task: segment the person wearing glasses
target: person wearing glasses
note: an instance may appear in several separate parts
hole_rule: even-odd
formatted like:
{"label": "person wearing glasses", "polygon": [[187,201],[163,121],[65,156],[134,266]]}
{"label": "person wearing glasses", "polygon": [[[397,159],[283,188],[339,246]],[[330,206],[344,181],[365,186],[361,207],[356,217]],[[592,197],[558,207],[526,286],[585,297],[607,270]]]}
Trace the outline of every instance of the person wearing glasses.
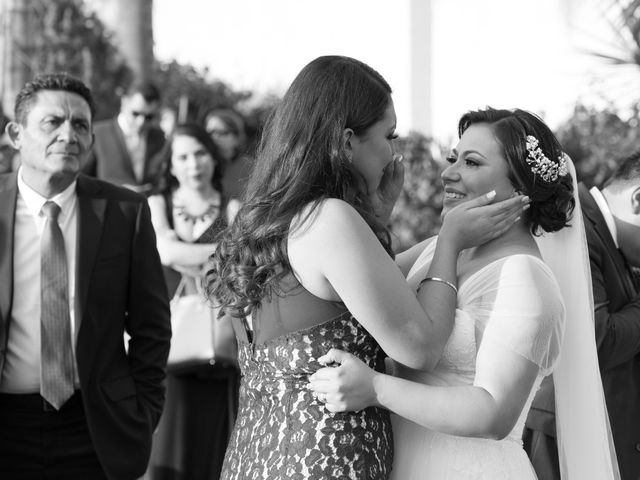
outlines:
{"label": "person wearing glasses", "polygon": [[154,84],[147,82],[133,84],[122,98],[120,112],[117,118],[95,122],[95,141],[91,155],[83,168],[84,173],[118,185],[124,186],[147,196],[157,191],[162,174],[162,157],[161,152],[166,140],[164,133],[157,124],[161,101],[159,90]]}
{"label": "person wearing glasses", "polygon": [[209,111],[204,118],[204,126],[214,142],[225,161],[222,183],[224,191],[232,199],[241,199],[252,165],[252,157],[247,155],[248,145],[245,121],[239,113],[231,109],[220,108]]}

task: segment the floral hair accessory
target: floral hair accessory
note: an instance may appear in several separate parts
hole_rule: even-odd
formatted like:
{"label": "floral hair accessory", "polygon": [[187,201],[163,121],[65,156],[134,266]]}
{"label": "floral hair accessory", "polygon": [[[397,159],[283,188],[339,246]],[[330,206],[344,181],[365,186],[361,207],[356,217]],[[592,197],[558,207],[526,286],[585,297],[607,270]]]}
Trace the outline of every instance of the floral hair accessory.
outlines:
{"label": "floral hair accessory", "polygon": [[531,135],[526,136],[526,148],[528,152],[526,160],[531,167],[531,171],[535,174],[540,176],[544,180],[548,182],[553,182],[557,180],[559,176],[567,176],[568,170],[566,156],[564,152],[558,157],[557,162],[553,162],[544,154],[540,148],[538,139]]}

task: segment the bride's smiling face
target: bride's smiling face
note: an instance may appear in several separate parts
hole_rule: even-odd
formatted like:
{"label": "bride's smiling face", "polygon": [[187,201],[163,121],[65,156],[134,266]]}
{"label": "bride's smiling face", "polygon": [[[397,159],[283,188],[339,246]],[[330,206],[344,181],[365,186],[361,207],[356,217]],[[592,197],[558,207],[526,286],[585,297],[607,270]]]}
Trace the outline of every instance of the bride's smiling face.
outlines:
{"label": "bride's smiling face", "polygon": [[501,147],[489,125],[485,123],[478,123],[470,126],[465,130],[457,145],[447,158],[449,165],[443,172],[441,176],[444,188],[443,208],[441,216],[444,217],[448,211],[457,205],[495,190],[496,194],[495,202],[512,196],[515,190],[508,177],[509,168]]}

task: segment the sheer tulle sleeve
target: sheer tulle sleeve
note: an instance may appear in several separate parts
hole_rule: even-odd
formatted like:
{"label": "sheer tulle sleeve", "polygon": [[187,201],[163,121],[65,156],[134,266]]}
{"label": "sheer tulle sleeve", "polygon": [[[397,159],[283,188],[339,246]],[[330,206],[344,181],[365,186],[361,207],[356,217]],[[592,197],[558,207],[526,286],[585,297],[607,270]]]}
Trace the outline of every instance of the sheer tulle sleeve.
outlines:
{"label": "sheer tulle sleeve", "polygon": [[475,319],[477,341],[479,349],[502,348],[514,352],[539,366],[543,375],[550,374],[559,355],[564,323],[564,308],[557,284],[553,275],[543,262],[529,255],[514,255],[495,262],[481,270],[464,284],[460,292],[459,307]]}

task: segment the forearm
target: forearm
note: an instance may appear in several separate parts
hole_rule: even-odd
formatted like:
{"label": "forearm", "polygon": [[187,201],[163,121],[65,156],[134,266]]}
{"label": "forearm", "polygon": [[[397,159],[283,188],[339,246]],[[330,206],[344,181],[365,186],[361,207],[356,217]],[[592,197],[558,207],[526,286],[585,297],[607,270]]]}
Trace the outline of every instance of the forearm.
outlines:
{"label": "forearm", "polygon": [[158,250],[162,264],[170,266],[176,265],[188,267],[199,266],[207,262],[208,258],[215,250],[217,244],[196,244],[188,243],[163,235],[159,235],[157,242]]}
{"label": "forearm", "polygon": [[188,268],[201,266],[205,263],[216,248],[216,244],[208,243],[191,243],[185,242],[179,239],[169,222],[166,215],[166,205],[164,197],[160,195],[155,195],[148,198],[149,208],[153,227],[156,234],[156,243],[162,264],[171,267],[184,267]]}
{"label": "forearm", "polygon": [[417,260],[424,250],[426,246],[429,242],[434,241],[434,237],[431,237],[422,241],[410,248],[404,251],[397,254],[395,258],[396,263],[406,278],[411,268]]}
{"label": "forearm", "polygon": [[374,379],[374,386],[378,405],[391,411],[426,428],[443,433],[460,436],[490,438],[503,438],[509,431],[500,425],[499,408],[492,396],[483,388],[474,386],[444,387],[426,385],[378,373]]}
{"label": "forearm", "polygon": [[457,265],[458,251],[449,244],[446,240],[439,237],[436,246],[432,262],[425,278],[436,278],[442,280],[434,280],[424,281],[418,291],[418,299],[429,319],[431,328],[430,345],[431,360],[426,369],[431,369],[438,363],[445,345],[452,331],[457,299],[457,291],[445,282],[449,282],[455,286],[457,274],[456,269]]}

